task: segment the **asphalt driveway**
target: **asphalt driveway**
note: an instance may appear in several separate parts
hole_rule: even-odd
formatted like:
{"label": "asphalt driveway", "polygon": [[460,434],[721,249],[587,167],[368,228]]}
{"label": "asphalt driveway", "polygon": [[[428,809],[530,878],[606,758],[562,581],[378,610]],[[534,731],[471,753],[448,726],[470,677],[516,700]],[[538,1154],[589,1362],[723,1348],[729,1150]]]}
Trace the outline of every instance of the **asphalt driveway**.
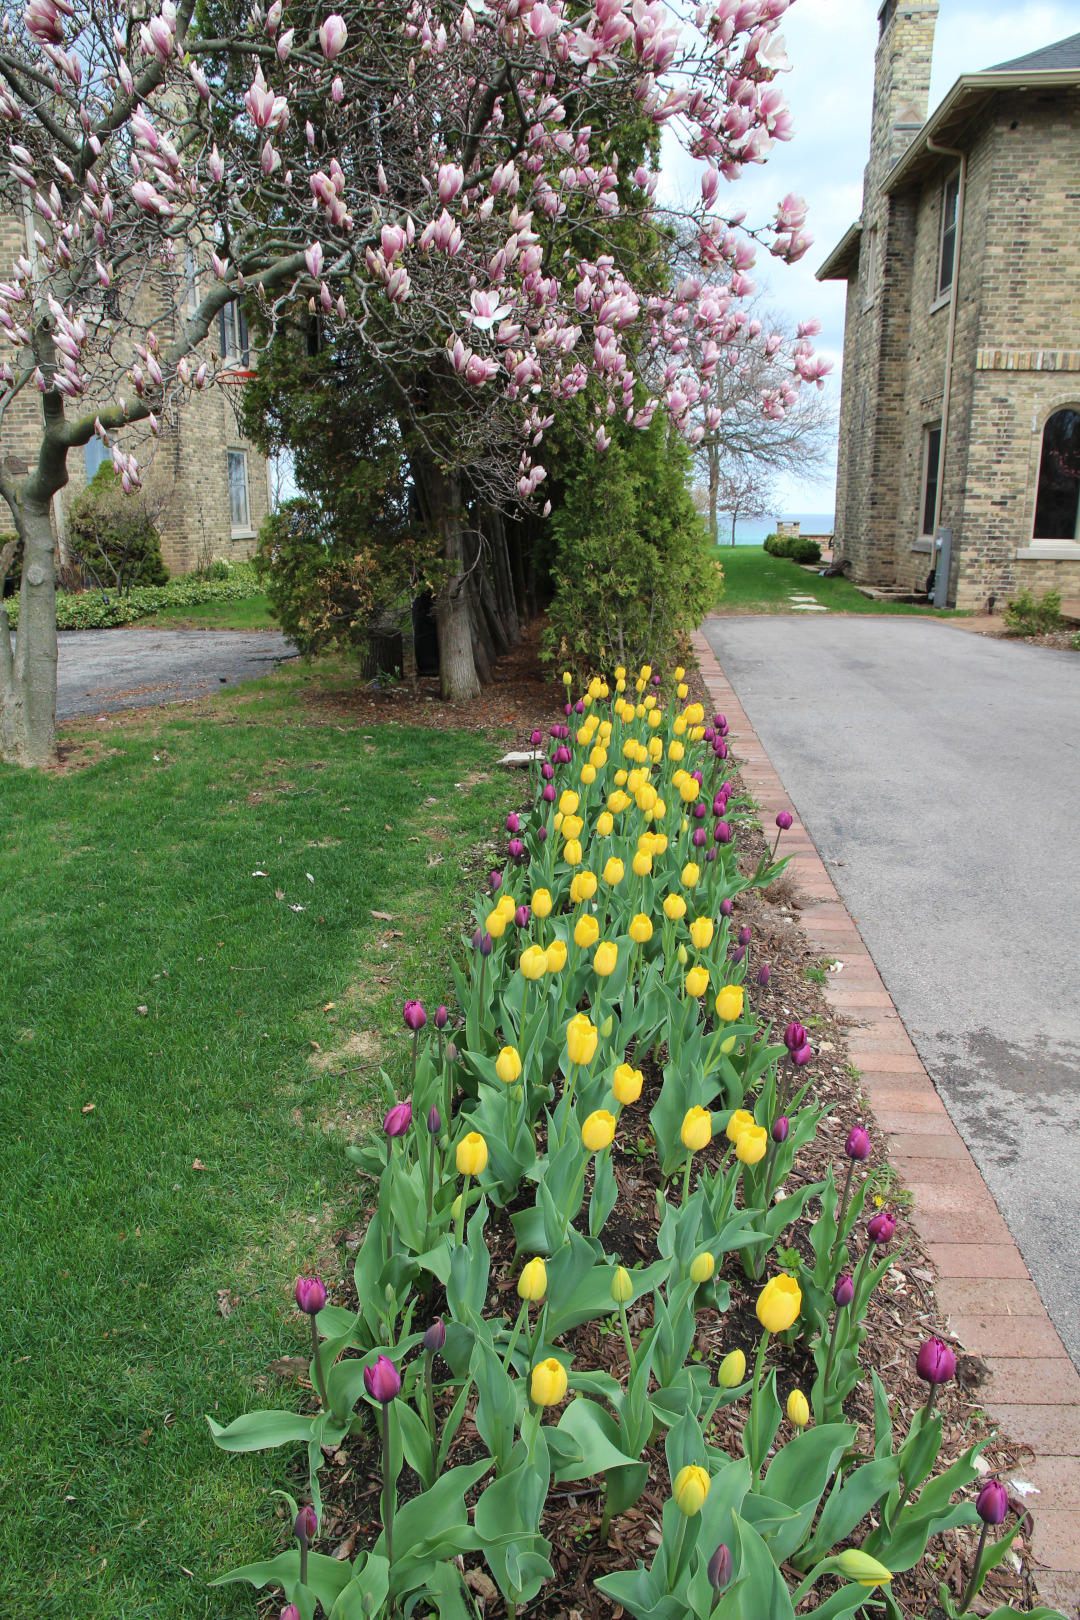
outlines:
{"label": "asphalt driveway", "polygon": [[283,661],[296,656],[295,648],[277,631],[249,632],[122,628],[63,632],[58,637],[58,719],[99,714],[123,708],[149,706],[205,696],[226,686],[269,673]]}
{"label": "asphalt driveway", "polygon": [[860,929],[928,1072],[981,1169],[1073,1361],[1080,1361],[1080,655],[994,640],[916,618],[796,617],[713,618],[702,627]]}

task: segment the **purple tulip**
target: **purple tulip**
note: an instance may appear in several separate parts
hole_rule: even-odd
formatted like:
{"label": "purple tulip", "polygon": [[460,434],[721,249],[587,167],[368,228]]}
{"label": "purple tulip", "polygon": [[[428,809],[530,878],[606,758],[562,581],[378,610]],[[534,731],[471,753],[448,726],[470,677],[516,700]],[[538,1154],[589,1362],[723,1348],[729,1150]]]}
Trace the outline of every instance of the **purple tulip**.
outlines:
{"label": "purple tulip", "polygon": [[556,795],[556,790],[553,784],[548,781],[542,791],[542,799],[546,802],[550,803],[555,801]]}
{"label": "purple tulip", "polygon": [[851,1276],[844,1274],[837,1278],[833,1291],[834,1301],[838,1308],[850,1306],[854,1298],[854,1283]]}
{"label": "purple tulip", "polygon": [[717,851],[715,847],[710,847],[706,852],[705,857],[706,861],[714,863],[717,858]]}
{"label": "purple tulip", "polygon": [[541,730],[537,728],[532,731],[530,738],[530,743],[534,748],[542,745],[543,739],[543,735]]}
{"label": "purple tulip", "polygon": [[435,1318],[423,1337],[423,1349],[430,1354],[441,1352],[446,1342],[446,1329],[442,1318]]}
{"label": "purple tulip", "polygon": [[429,1112],[427,1119],[427,1128],[431,1136],[437,1136],[441,1129],[441,1118],[438,1107],[433,1105]]}
{"label": "purple tulip", "polygon": [[516,812],[510,812],[506,818],[505,825],[506,829],[509,833],[516,834],[520,831],[520,819]]}
{"label": "purple tulip", "polygon": [[730,917],[733,908],[733,904],[731,898],[726,898],[721,901],[719,909],[722,916],[726,917]]}
{"label": "purple tulip", "polygon": [[508,849],[509,856],[512,860],[517,861],[521,859],[525,852],[525,848],[524,843],[519,839],[513,838],[509,840]]}
{"label": "purple tulip", "polygon": [[659,673],[652,675],[652,682],[655,687],[659,687],[661,684],[661,678]]}
{"label": "purple tulip", "polygon": [[690,773],[692,779],[696,781],[700,788],[703,778],[703,773],[700,769],[696,769]]}
{"label": "purple tulip", "polygon": [[489,884],[493,893],[497,892],[502,883],[502,872],[497,870],[492,870],[489,874]]}
{"label": "purple tulip", "polygon": [[552,738],[557,740],[561,737],[562,729],[561,725],[557,723],[550,728],[550,735]]}
{"label": "purple tulip", "polygon": [[767,987],[770,981],[771,973],[769,964],[763,963],[758,972],[757,979],[759,987],[763,990]]}
{"label": "purple tulip", "polygon": [[700,800],[695,803],[692,813],[695,819],[699,820],[703,820],[707,813],[707,808],[704,802]]}
{"label": "purple tulip", "polygon": [[787,1140],[790,1130],[790,1123],[787,1115],[781,1115],[772,1127],[772,1138],[777,1144],[781,1144]]}
{"label": "purple tulip", "polygon": [[714,725],[722,734],[726,732],[727,728],[727,722],[725,717],[722,713],[718,712],[714,715]]}
{"label": "purple tulip", "polygon": [[411,1101],[406,1100],[393,1106],[385,1115],[383,1128],[386,1135],[392,1139],[403,1137],[408,1130],[412,1122],[412,1108]]}
{"label": "purple tulip", "polygon": [[452,1065],[459,1060],[460,1054],[458,1049],[453,1041],[447,1043],[445,1053],[445,1057],[448,1064]]}
{"label": "purple tulip", "polygon": [[445,1005],[440,1004],[436,1009],[433,1019],[436,1029],[441,1030],[445,1028],[448,1022],[449,1018],[448,1010]]}
{"label": "purple tulip", "polygon": [[416,1033],[427,1023],[427,1017],[424,1008],[419,1000],[407,1000],[404,1005],[403,1012],[404,1022],[409,1030]]}
{"label": "purple tulip", "polygon": [[537,830],[537,839],[542,845],[546,840],[548,835],[546,827],[540,826]]}
{"label": "purple tulip", "polygon": [[484,931],[478,926],[474,931],[471,941],[474,950],[480,950]]}
{"label": "purple tulip", "polygon": [[[572,712],[572,706],[568,703],[564,705],[564,712],[568,717]],[[560,735],[565,729],[566,728],[561,728]]]}
{"label": "purple tulip", "polygon": [[720,845],[726,845],[730,843],[732,835],[730,826],[726,820],[720,820],[715,824],[714,831],[714,838],[716,843]]}
{"label": "purple tulip", "polygon": [[746,954],[745,947],[739,946],[732,951],[730,960],[733,964],[737,965],[742,962]]}
{"label": "purple tulip", "polygon": [[788,812],[782,811],[777,814],[774,822],[781,831],[790,829],[793,823],[793,816]]}
{"label": "purple tulip", "polygon": [[584,714],[584,703],[582,699],[579,699],[574,705],[574,711],[578,714]]}
{"label": "purple tulip", "polygon": [[726,1544],[721,1542],[707,1564],[707,1577],[714,1590],[718,1593],[724,1590],[731,1580],[733,1567],[732,1556]]}
{"label": "purple tulip", "polygon": [[703,740],[708,743],[712,743],[715,739],[715,733],[712,727],[708,727],[704,729]]}
{"label": "purple tulip", "polygon": [[722,792],[718,792],[714,797],[712,810],[714,816],[718,817],[722,816],[726,808],[727,800],[725,796]]}
{"label": "purple tulip", "polygon": [[560,745],[555,754],[554,758],[557,765],[568,764],[571,759],[571,754],[568,748],[564,745]]}
{"label": "purple tulip", "polygon": [[295,1295],[297,1306],[302,1312],[311,1316],[317,1315],[326,1305],[327,1295],[326,1289],[321,1279],[317,1277],[298,1277],[295,1288]]}
{"label": "purple tulip", "polygon": [[397,1369],[390,1359],[380,1354],[373,1366],[365,1368],[363,1375],[365,1387],[369,1396],[386,1406],[399,1395],[401,1388],[401,1379]]}
{"label": "purple tulip", "polygon": [[890,1242],[895,1232],[897,1223],[895,1216],[888,1211],[883,1210],[871,1217],[867,1227],[869,1237],[876,1245],[885,1246]]}
{"label": "purple tulip", "polygon": [[935,1337],[923,1344],[918,1353],[916,1363],[916,1372],[923,1381],[935,1386],[949,1382],[956,1374],[956,1358],[951,1348],[940,1339]]}
{"label": "purple tulip", "polygon": [[299,1610],[295,1604],[288,1604],[281,1610],[279,1620],[301,1620],[300,1614]]}
{"label": "purple tulip", "polygon": [[845,1145],[845,1152],[851,1160],[866,1161],[871,1155],[871,1141],[867,1132],[862,1126],[854,1126],[850,1132]]}
{"label": "purple tulip", "polygon": [[514,916],[515,925],[520,929],[526,928],[529,924],[531,912],[529,907],[524,905],[519,905],[516,910]]}
{"label": "purple tulip", "polygon": [[750,927],[745,925],[739,930],[738,943],[743,946],[747,946],[751,943],[752,935],[752,931]]}
{"label": "purple tulip", "polygon": [[[545,782],[550,783],[554,775],[554,770],[553,765],[546,760],[541,767],[541,774]],[[554,799],[554,790],[550,796]]]}
{"label": "purple tulip", "polygon": [[790,1059],[793,1064],[798,1067],[804,1066],[810,1062],[813,1056],[813,1050],[810,1044],[808,1043],[790,1053]]}
{"label": "purple tulip", "polygon": [[294,1535],[303,1544],[314,1539],[318,1530],[318,1520],[314,1507],[310,1504],[306,1504],[298,1511],[294,1524]]}
{"label": "purple tulip", "polygon": [[728,750],[726,742],[722,738],[713,743],[714,753],[717,758],[722,760],[727,758]]}
{"label": "purple tulip", "polygon": [[808,1043],[808,1034],[805,1028],[798,1022],[792,1022],[786,1027],[783,1037],[784,1044],[791,1052]]}
{"label": "purple tulip", "polygon": [[696,848],[701,848],[706,845],[708,836],[704,828],[696,827],[691,836],[691,843]]}
{"label": "purple tulip", "polygon": [[984,1483],[976,1499],[976,1512],[985,1525],[997,1526],[1003,1522],[1008,1512],[1008,1494],[1001,1482],[991,1478]]}
{"label": "purple tulip", "polygon": [[487,957],[491,955],[494,945],[494,941],[492,937],[488,932],[484,931],[480,939],[479,948],[480,953],[483,957]]}

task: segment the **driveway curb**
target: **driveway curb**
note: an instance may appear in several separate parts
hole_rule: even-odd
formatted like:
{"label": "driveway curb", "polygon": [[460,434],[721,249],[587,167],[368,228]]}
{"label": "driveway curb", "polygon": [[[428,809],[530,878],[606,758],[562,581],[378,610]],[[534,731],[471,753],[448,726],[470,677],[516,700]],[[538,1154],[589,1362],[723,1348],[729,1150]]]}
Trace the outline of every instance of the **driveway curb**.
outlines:
{"label": "driveway curb", "polygon": [[743,777],[761,807],[766,825],[782,809],[794,815],[793,826],[781,840],[806,903],[800,917],[809,939],[844,962],[842,978],[831,974],[824,991],[838,1016],[849,1025],[848,1056],[858,1069],[877,1124],[887,1136],[891,1162],[913,1198],[912,1218],[937,1271],[936,1299],[965,1348],[988,1363],[991,1375],[978,1394],[982,1407],[1016,1442],[1033,1447],[1037,1459],[1022,1473],[1041,1493],[1028,1501],[1034,1522],[1033,1546],[1040,1597],[1072,1617],[1080,1611],[1080,1379],[1043,1305],[997,1205],[918,1056],[872,958],[710,645],[699,630],[691,639],[710,698],[729,720],[729,735],[743,764]]}

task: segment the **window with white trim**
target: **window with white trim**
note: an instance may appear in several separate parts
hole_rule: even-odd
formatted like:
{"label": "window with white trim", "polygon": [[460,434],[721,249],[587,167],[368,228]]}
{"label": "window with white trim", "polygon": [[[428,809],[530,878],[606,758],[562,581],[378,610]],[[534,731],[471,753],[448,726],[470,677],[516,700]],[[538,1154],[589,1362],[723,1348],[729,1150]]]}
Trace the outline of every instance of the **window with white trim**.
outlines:
{"label": "window with white trim", "polygon": [[229,450],[227,456],[231,532],[234,536],[251,533],[249,497],[247,457],[246,452]]}
{"label": "window with white trim", "polygon": [[95,435],[84,445],[84,453],[87,483],[92,480],[105,460],[110,458],[101,439]]}
{"label": "window with white trim", "polygon": [[1080,409],[1072,406],[1055,411],[1046,421],[1043,432],[1033,532],[1033,540],[1080,541]]}
{"label": "window with white trim", "polygon": [[959,169],[944,180],[942,195],[942,211],[939,255],[937,297],[944,297],[952,288],[954,276],[959,197]]}
{"label": "window with white trim", "polygon": [[220,337],[221,353],[224,358],[238,361],[244,368],[249,365],[249,343],[247,323],[243,311],[236,301],[224,306],[220,312]]}

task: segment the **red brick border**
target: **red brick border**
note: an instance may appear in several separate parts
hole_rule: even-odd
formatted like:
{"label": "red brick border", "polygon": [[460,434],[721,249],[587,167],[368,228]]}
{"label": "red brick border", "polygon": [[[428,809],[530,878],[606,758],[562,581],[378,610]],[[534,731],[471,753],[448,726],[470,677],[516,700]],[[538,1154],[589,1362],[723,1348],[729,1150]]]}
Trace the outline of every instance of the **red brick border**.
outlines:
{"label": "red brick border", "polygon": [[993,1198],[921,1062],[864,943],[721,666],[701,631],[692,641],[711,700],[725,713],[747,785],[761,806],[766,826],[782,808],[796,818],[781,842],[807,901],[800,918],[811,941],[844,962],[842,977],[831,977],[825,991],[832,1006],[851,1024],[847,1055],[862,1072],[862,1085],[888,1141],[891,1162],[913,1197],[913,1220],[938,1272],[937,1298],[960,1342],[987,1361],[992,1375],[979,1394],[983,1407],[1017,1442],[1034,1447],[1038,1458],[1021,1472],[1041,1493],[1027,1500],[1035,1521],[1033,1552],[1039,1566],[1039,1596],[1073,1616],[1080,1612],[1080,1379],[1057,1334]]}

